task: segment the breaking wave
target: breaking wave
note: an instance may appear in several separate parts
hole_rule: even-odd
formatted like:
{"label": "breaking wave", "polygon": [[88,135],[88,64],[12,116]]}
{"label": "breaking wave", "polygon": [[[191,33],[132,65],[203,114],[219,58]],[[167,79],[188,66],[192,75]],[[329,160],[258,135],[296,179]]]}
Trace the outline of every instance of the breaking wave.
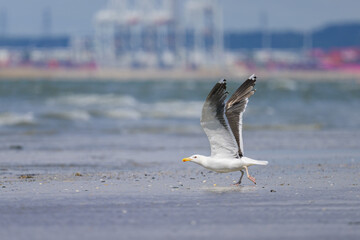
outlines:
{"label": "breaking wave", "polygon": [[46,118],[62,120],[67,120],[82,121],[86,121],[90,120],[91,117],[89,113],[85,111],[75,110],[71,110],[73,111],[63,111],[51,112],[43,114],[42,116]]}
{"label": "breaking wave", "polygon": [[[18,90],[0,96],[0,130],[6,132],[11,128],[9,132],[13,131],[15,127],[19,126],[20,131],[27,130],[43,132],[49,130],[74,131],[135,132],[187,134],[193,134],[202,133],[199,123],[203,103],[213,83],[204,82],[178,82],[174,83],[154,82],[132,83],[118,82],[76,82],[72,83],[59,81],[51,83],[46,82],[42,83],[42,92],[36,92],[39,85],[28,85],[20,89],[17,82],[11,82],[8,86]],[[360,114],[358,110],[360,96],[358,83],[317,83],[294,81],[290,79],[269,79],[269,81],[260,81],[257,85],[258,91],[251,101],[244,116],[244,127],[252,129],[265,128],[271,130],[312,130],[332,128],[359,128]],[[229,83],[229,93],[234,92],[238,83]]]}
{"label": "breaking wave", "polygon": [[3,126],[20,125],[31,125],[36,123],[33,113],[30,113],[32,112],[22,114],[18,113],[6,112],[4,113],[0,113],[0,126],[5,125]]}
{"label": "breaking wave", "polygon": [[140,112],[134,109],[120,109],[121,108],[117,109],[109,110],[102,112],[101,116],[102,115],[104,117],[116,119],[135,119],[133,120],[141,119],[142,115]]}
{"label": "breaking wave", "polygon": [[196,101],[190,101],[186,102],[182,101],[172,101],[170,102],[159,102],[152,104],[146,105],[144,110],[147,114],[148,116],[156,118],[165,118],[169,117],[174,118],[200,118],[201,111],[203,103],[204,102]]}
{"label": "breaking wave", "polygon": [[48,117],[61,118],[63,119],[88,120],[91,116],[115,119],[130,119],[153,118],[199,118],[203,102],[197,101],[173,101],[151,102],[148,103],[139,101],[132,96],[124,95],[104,94],[106,95],[94,94],[78,94],[76,95],[71,95],[58,97],[47,101],[48,105],[58,108],[58,107],[71,109],[70,111],[51,113],[45,115]]}
{"label": "breaking wave", "polygon": [[134,106],[137,104],[137,100],[131,96],[124,95],[104,94],[103,95],[97,94],[74,94],[72,95],[62,96],[55,98],[49,99],[47,103],[51,105],[65,105],[79,107],[103,106],[110,106],[114,107],[119,106]]}

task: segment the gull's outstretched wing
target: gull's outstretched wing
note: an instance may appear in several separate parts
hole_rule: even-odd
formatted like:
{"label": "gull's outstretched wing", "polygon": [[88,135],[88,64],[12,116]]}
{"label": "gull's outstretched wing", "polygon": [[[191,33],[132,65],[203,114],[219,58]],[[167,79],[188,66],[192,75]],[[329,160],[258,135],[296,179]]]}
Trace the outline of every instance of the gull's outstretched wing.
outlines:
{"label": "gull's outstretched wing", "polygon": [[234,135],[233,135],[225,115],[225,99],[227,98],[228,92],[226,92],[226,80],[224,79],[218,82],[213,88],[210,92],[205,102],[202,110],[201,125],[205,132],[209,140],[211,147],[211,156],[216,157],[231,158],[238,157],[238,147]]}
{"label": "gull's outstretched wing", "polygon": [[233,134],[235,137],[238,147],[238,153],[241,158],[244,153],[243,145],[242,132],[242,117],[245,110],[248,102],[248,98],[254,94],[255,90],[254,88],[256,80],[256,76],[253,74],[243,83],[229,99],[226,104],[226,116]]}

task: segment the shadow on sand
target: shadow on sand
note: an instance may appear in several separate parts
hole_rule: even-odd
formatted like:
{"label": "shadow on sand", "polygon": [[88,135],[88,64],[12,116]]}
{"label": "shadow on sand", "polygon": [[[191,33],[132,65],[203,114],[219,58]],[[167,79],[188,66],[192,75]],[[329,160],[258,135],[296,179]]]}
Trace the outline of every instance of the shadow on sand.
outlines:
{"label": "shadow on sand", "polygon": [[203,191],[213,193],[218,193],[222,194],[225,193],[244,192],[253,192],[257,190],[257,187],[255,186],[239,186],[233,185],[231,186],[221,186],[205,187],[200,189],[203,190]]}

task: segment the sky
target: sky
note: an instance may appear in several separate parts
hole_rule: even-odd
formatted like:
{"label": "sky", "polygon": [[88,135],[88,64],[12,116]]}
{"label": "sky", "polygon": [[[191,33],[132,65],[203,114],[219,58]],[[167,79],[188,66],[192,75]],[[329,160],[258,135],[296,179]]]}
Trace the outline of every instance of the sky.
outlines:
{"label": "sky", "polygon": [[[331,23],[360,22],[360,0],[218,0],[223,8],[224,24],[225,30],[249,31],[260,29],[262,23],[260,15],[267,16],[268,28],[272,30],[280,31],[285,30],[294,30],[305,31],[320,28]],[[6,14],[6,35],[40,35],[42,32],[42,16],[45,8],[50,9],[52,15],[51,20],[51,33],[55,35],[68,34],[82,36],[91,35],[93,32],[93,16],[100,9],[106,6],[107,0],[0,0],[0,18]]]}

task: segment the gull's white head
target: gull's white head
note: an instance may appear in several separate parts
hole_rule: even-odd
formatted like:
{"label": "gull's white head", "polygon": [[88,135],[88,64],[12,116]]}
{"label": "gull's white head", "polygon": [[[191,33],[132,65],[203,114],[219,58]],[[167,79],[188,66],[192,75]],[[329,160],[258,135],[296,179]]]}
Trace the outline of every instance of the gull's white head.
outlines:
{"label": "gull's white head", "polygon": [[185,162],[189,162],[188,161],[196,163],[201,165],[205,162],[203,161],[206,161],[207,157],[202,155],[192,155],[192,156],[185,158],[181,161]]}

